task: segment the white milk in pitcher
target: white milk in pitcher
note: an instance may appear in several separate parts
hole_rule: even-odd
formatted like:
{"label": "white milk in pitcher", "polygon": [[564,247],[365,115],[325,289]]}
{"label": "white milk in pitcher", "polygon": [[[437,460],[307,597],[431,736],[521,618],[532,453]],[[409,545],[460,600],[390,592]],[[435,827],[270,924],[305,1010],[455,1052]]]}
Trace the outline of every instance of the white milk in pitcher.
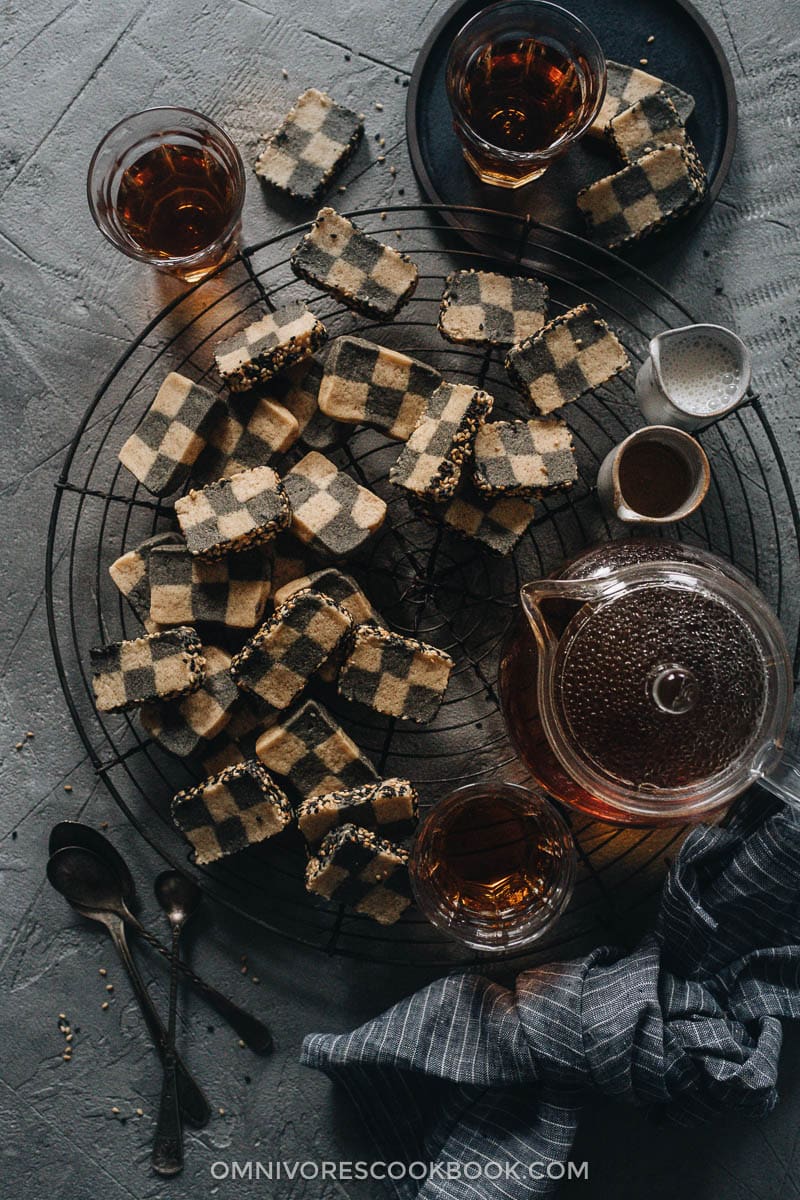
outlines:
{"label": "white milk in pitcher", "polygon": [[684,337],[666,338],[662,345],[660,355],[660,370],[662,386],[669,398],[676,407],[697,417],[711,416],[735,403],[741,392],[740,360],[732,348],[717,338],[699,332]]}

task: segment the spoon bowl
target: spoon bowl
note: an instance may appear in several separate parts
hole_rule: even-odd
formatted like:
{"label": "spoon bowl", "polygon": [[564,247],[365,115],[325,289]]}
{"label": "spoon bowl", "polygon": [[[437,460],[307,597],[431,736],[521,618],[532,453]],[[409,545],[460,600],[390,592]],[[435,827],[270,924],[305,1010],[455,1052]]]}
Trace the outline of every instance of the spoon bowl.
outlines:
{"label": "spoon bowl", "polygon": [[97,830],[83,823],[75,821],[62,821],[55,825],[51,831],[49,839],[49,853],[52,857],[59,850],[74,847],[79,847],[89,851],[104,861],[119,879],[122,897],[128,905],[135,899],[135,883],[126,862],[110,841]]}
{"label": "spoon bowl", "polygon": [[121,881],[106,861],[91,851],[80,846],[67,846],[53,853],[47,862],[47,877],[52,886],[73,905],[82,908],[97,911],[121,913],[125,906],[122,891]]}
{"label": "spoon bowl", "polygon": [[196,882],[177,870],[168,869],[159,874],[154,883],[154,894],[159,905],[172,925],[182,926],[196,910],[202,899],[202,892]]}

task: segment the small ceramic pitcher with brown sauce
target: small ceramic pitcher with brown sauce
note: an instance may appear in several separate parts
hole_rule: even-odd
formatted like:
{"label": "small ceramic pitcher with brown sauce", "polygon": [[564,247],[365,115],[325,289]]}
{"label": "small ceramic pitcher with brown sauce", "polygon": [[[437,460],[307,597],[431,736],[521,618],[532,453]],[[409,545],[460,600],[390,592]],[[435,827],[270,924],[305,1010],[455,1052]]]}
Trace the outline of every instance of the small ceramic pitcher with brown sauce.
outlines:
{"label": "small ceramic pitcher with brown sauce", "polygon": [[610,451],[600,466],[597,483],[598,497],[606,512],[624,523],[647,525],[665,525],[684,519],[698,508],[706,496],[710,482],[710,466],[706,455],[698,441],[682,430],[667,426],[651,426],[635,431]]}

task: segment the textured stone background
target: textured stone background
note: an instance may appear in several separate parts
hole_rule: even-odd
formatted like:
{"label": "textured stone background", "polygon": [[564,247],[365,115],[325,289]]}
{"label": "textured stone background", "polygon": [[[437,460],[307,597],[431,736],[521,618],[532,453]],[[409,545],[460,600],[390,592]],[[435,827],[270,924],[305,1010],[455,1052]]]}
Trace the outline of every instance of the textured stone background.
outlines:
{"label": "textured stone background", "polygon": [[[188,1135],[186,1174],[169,1185],[154,1180],[148,1166],[158,1074],[133,1001],[103,937],[79,925],[43,880],[46,834],[64,816],[111,822],[110,832],[133,866],[145,898],[160,864],[119,817],[92,772],[67,715],[51,661],[44,614],[42,555],[53,486],[64,450],[92,391],[130,339],[162,305],[172,286],[111,250],[92,226],[83,195],[84,167],[101,132],[128,111],[160,103],[182,103],[208,112],[227,127],[250,160],[259,134],[310,79],[368,113],[368,132],[386,135],[388,163],[377,165],[374,136],[349,173],[348,203],[354,208],[417,196],[403,142],[405,90],[399,85],[447,0],[346,0],[341,6],[300,0],[146,0],[124,5],[110,0],[4,2],[0,7],[0,57],[5,131],[0,152],[0,363],[3,415],[0,467],[3,567],[0,583],[0,778],[0,989],[4,1043],[0,1072],[0,1193],[28,1200],[175,1196],[375,1197],[376,1185],[212,1184],[208,1165],[217,1158],[334,1159],[369,1155],[347,1103],[333,1095],[326,1080],[297,1066],[301,1036],[313,1029],[346,1029],[407,992],[409,975],[312,955],[236,925],[220,911],[197,922],[194,955],[204,971],[272,1020],[280,1043],[276,1055],[260,1062],[194,1002],[183,1012],[181,1036],[193,1067],[221,1112],[201,1135]],[[769,396],[781,444],[800,483],[796,402],[799,185],[797,181],[798,4],[784,0],[702,0],[700,6],[721,36],[736,75],[741,107],[740,141],[730,178],[713,213],[683,252],[655,269],[697,312],[736,326],[755,349],[757,386]],[[766,1123],[731,1120],[707,1130],[660,1130],[607,1103],[586,1116],[574,1157],[590,1159],[592,1183],[574,1185],[569,1196],[759,1198],[799,1194],[800,1034],[788,1030],[781,1077],[782,1104]],[[262,237],[279,222],[251,184],[245,216],[246,237]],[[64,1011],[76,1032],[73,1063],[63,1064],[56,1015]],[[117,985],[110,1010],[103,1014],[102,964]],[[246,949],[259,987],[238,973],[239,954]],[[163,1000],[163,974],[143,959],[157,998]],[[28,729],[36,735],[20,752],[13,747]]]}

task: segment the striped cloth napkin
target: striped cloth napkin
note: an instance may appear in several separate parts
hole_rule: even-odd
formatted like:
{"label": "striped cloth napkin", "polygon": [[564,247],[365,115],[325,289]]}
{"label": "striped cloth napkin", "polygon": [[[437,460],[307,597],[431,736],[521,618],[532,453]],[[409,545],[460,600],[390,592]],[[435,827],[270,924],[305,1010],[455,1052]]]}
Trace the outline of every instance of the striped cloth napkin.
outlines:
{"label": "striped cloth napkin", "polygon": [[432,1164],[427,1176],[397,1178],[393,1185],[401,1200],[522,1200],[554,1194],[559,1171],[541,1165],[567,1163],[587,1088],[647,1109],[661,1117],[692,1124],[729,1109],[765,1115],[777,1103],[776,1078],[782,1034],[779,1017],[800,1017],[800,816],[753,791],[727,827],[697,827],[689,834],[665,882],[657,925],[630,954],[605,946],[578,960],[539,967],[519,974],[513,992],[476,975],[453,975],[427,987],[348,1035],[311,1034],[304,1041],[301,1062],[324,1071],[348,1090],[385,1163]]}

